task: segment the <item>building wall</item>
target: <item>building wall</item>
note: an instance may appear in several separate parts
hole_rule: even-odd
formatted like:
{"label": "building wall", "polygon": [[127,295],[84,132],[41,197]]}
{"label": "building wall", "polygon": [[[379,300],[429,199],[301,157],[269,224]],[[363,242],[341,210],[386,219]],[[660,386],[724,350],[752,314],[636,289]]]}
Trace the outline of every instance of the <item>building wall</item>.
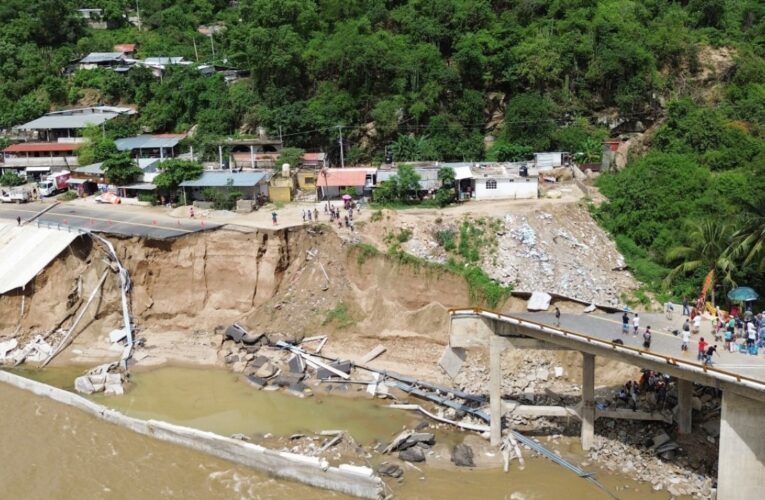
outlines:
{"label": "building wall", "polygon": [[[538,197],[538,183],[536,178],[517,178],[513,179],[475,179],[475,199],[480,200],[503,199],[534,199]],[[487,182],[496,181],[496,189],[486,189]]]}
{"label": "building wall", "polygon": [[288,202],[292,200],[292,191],[290,187],[282,186],[270,186],[269,191],[269,197],[272,202]]}
{"label": "building wall", "polygon": [[[318,176],[317,172],[311,171],[299,171],[297,174],[298,188],[304,191],[315,191],[317,184]],[[311,183],[306,182],[308,179],[312,179]]]}
{"label": "building wall", "polygon": [[347,188],[354,189],[357,196],[363,195],[364,186],[350,186],[341,188],[341,187],[332,186],[326,187],[320,184],[320,194],[322,198],[325,196],[325,191],[330,199],[339,198],[341,195],[341,191],[343,191]]}

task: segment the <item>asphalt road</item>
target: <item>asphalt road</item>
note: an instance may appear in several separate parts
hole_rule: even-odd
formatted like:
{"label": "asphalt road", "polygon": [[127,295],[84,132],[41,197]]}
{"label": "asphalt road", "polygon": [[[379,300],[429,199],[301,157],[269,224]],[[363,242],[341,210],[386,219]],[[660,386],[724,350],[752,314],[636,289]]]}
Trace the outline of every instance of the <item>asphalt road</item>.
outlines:
{"label": "asphalt road", "polygon": [[[629,335],[622,335],[622,313],[608,314],[598,312],[589,314],[562,314],[560,328],[606,340],[620,339],[628,346],[642,348],[643,340],[642,335],[646,326],[651,326],[652,336],[651,351],[692,362],[696,360],[699,337],[704,337],[707,342],[718,345],[719,356],[714,356],[713,366],[735,373],[765,381],[765,349],[761,349],[758,355],[724,352],[723,342],[715,342],[711,330],[711,322],[706,320],[702,321],[701,334],[691,335],[688,352],[681,352],[681,337],[672,335],[671,330],[680,330],[685,318],[676,312],[672,321],[667,320],[663,314],[649,313],[640,313],[640,328],[637,336],[633,336],[631,322]],[[541,312],[537,313],[525,312],[511,315],[555,326],[553,312]],[[630,314],[630,322],[634,315]]]}
{"label": "asphalt road", "polygon": [[[220,224],[190,219],[182,220],[162,215],[147,215],[124,209],[118,206],[104,205],[93,208],[76,206],[68,204],[60,204],[46,212],[30,224],[39,224],[46,227],[56,227],[62,229],[85,229],[101,233],[129,236],[137,236],[158,239],[169,239],[184,235],[220,227]],[[43,210],[51,206],[53,203],[0,204],[0,219],[15,221],[17,217],[21,217],[22,221],[27,221]]]}

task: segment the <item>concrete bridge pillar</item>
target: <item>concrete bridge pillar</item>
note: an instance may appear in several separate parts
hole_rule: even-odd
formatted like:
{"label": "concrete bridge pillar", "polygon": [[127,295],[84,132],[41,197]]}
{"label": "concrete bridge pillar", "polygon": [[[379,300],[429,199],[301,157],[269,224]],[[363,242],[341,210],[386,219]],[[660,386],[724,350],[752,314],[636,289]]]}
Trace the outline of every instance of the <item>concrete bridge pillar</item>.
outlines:
{"label": "concrete bridge pillar", "polygon": [[677,414],[678,432],[681,434],[688,434],[692,432],[692,406],[693,384],[691,381],[683,379],[677,379],[678,401],[678,409]]}
{"label": "concrete bridge pillar", "polygon": [[763,479],[765,475],[765,435],[762,418],[765,413],[765,403],[736,394],[726,389],[723,394],[719,449],[718,482],[717,499],[746,499],[761,498],[763,494]]}
{"label": "concrete bridge pillar", "polygon": [[581,445],[584,450],[588,450],[592,447],[594,439],[595,408],[594,395],[595,355],[582,352],[583,360],[582,389],[582,413],[581,436]]}
{"label": "concrete bridge pillar", "polygon": [[490,406],[490,414],[491,418],[490,425],[490,444],[498,447],[501,443],[501,421],[502,423],[501,384],[502,375],[501,368],[501,355],[503,348],[502,339],[495,335],[491,335],[489,343],[490,359],[490,382],[489,386]]}

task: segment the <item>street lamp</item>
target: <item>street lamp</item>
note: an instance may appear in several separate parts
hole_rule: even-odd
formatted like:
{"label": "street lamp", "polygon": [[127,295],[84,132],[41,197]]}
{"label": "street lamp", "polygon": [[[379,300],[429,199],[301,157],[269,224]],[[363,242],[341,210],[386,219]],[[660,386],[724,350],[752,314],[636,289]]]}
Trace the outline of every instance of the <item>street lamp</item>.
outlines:
{"label": "street lamp", "polygon": [[326,202],[327,210],[329,210],[328,189],[327,166],[323,166],[320,172],[324,179],[325,183],[325,188],[324,195]]}

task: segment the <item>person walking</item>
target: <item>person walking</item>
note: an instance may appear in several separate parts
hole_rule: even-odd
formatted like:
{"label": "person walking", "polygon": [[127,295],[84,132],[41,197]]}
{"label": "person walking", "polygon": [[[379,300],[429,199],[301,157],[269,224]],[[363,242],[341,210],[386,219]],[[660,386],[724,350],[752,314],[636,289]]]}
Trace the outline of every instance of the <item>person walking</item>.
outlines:
{"label": "person walking", "polygon": [[681,351],[687,352],[688,350],[688,346],[690,338],[690,331],[685,329],[683,329],[682,334],[682,338]]}
{"label": "person walking", "polygon": [[698,343],[698,347],[697,360],[700,361],[704,361],[707,345],[703,337],[701,337]]}
{"label": "person walking", "polygon": [[20,216],[17,216],[16,221],[17,219],[17,225],[20,226],[21,224],[21,220]]}
{"label": "person walking", "polygon": [[704,365],[707,366],[712,364],[712,358],[715,353],[717,353],[717,345],[713,345],[708,347],[705,352],[704,361]]}
{"label": "person walking", "polygon": [[650,326],[647,326],[645,331],[643,334],[643,340],[644,338],[643,347],[646,349],[650,349],[651,341],[652,337],[651,328]]}
{"label": "person walking", "polygon": [[307,218],[305,210],[303,210],[302,213],[302,219],[304,223],[306,222],[306,218]]}
{"label": "person walking", "polygon": [[191,206],[189,208],[189,217],[193,219],[195,217],[194,212],[194,208],[195,207]]}
{"label": "person walking", "polygon": [[690,312],[689,307],[689,302],[687,296],[684,296],[682,306],[683,304],[683,315],[685,316],[689,316]]}
{"label": "person walking", "polygon": [[554,311],[555,317],[555,323],[557,327],[560,327],[560,318],[561,314],[559,308],[557,307],[556,306]]}
{"label": "person walking", "polygon": [[672,319],[674,307],[670,300],[665,303],[665,315],[668,320]]}
{"label": "person walking", "polygon": [[271,215],[272,217],[272,225],[277,225],[278,223],[277,216],[278,218],[277,212],[273,211]]}
{"label": "person walking", "polygon": [[624,335],[628,335],[629,329],[629,317],[627,311],[625,310],[622,317],[622,332]]}
{"label": "person walking", "polygon": [[638,332],[640,320],[639,315],[638,313],[635,313],[632,321],[633,327],[633,337],[636,337]]}
{"label": "person walking", "polygon": [[314,208],[314,220],[318,222],[319,216],[319,212],[317,208]]}
{"label": "person walking", "polygon": [[753,322],[747,322],[747,331],[746,344],[749,351],[753,349],[757,335],[757,330]]}

